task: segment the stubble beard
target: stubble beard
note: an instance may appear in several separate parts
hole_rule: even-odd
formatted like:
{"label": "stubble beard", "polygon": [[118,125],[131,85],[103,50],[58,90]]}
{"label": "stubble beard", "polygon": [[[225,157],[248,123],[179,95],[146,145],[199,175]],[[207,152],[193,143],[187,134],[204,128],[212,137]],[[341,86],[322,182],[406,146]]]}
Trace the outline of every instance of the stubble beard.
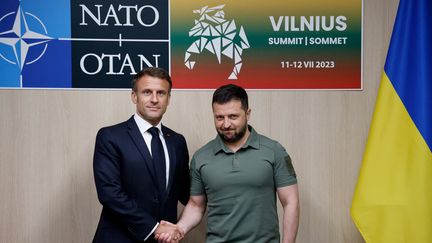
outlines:
{"label": "stubble beard", "polygon": [[228,144],[237,142],[241,140],[245,135],[246,131],[248,128],[247,122],[240,130],[239,132],[234,132],[234,136],[230,137],[230,138],[225,136],[223,133],[218,130],[217,131],[218,134],[224,142],[228,143]]}

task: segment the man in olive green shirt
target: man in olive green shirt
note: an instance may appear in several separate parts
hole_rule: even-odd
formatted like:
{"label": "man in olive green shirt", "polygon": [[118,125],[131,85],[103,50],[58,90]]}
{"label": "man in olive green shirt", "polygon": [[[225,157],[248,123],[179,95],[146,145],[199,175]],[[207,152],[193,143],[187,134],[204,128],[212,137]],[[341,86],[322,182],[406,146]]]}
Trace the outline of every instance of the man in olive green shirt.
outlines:
{"label": "man in olive green shirt", "polygon": [[278,243],[280,242],[276,201],[276,192],[284,209],[283,218],[283,243],[295,243],[298,226],[299,210],[297,180],[290,158],[286,151],[278,142],[257,133],[248,123],[251,111],[248,106],[247,92],[241,87],[234,85],[225,85],[215,91],[212,102],[215,126],[218,133],[217,137],[198,150],[194,155],[191,162],[191,196],[177,225],[182,234],[178,235],[168,232],[157,235],[159,242],[174,242],[180,239],[201,221],[207,205],[208,208],[207,242]]}

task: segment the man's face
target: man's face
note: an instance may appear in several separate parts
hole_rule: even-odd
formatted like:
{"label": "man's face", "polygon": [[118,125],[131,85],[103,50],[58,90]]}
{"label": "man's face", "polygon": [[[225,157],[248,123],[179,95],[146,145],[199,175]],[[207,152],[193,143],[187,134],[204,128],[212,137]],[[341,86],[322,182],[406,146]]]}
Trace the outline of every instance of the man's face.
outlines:
{"label": "man's face", "polygon": [[168,106],[170,97],[169,90],[169,85],[168,81],[155,77],[146,75],[137,80],[136,85],[136,90],[132,91],[131,98],[136,107],[137,114],[141,116],[145,120],[153,125],[157,125],[160,121]]}
{"label": "man's face", "polygon": [[220,104],[214,103],[213,106],[214,121],[217,132],[222,139],[227,143],[234,143],[240,140],[245,135],[247,128],[249,118],[250,114],[250,108],[246,111],[242,108],[241,101],[237,100],[232,100],[224,104]]}

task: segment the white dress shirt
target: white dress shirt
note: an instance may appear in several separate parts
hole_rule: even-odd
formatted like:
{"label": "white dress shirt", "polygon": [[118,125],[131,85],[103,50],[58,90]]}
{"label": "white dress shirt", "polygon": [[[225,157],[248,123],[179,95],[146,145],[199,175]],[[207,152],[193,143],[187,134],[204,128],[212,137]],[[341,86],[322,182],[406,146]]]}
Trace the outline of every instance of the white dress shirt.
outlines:
{"label": "white dress shirt", "polygon": [[[154,126],[152,125],[137,114],[134,114],[134,119],[144,139],[147,146],[149,152],[152,153],[151,146],[152,135],[147,131],[150,128]],[[159,137],[162,143],[165,157],[166,179],[166,187],[168,186],[170,162],[167,148],[165,140],[163,134],[161,130],[161,122],[155,126],[159,131]]]}

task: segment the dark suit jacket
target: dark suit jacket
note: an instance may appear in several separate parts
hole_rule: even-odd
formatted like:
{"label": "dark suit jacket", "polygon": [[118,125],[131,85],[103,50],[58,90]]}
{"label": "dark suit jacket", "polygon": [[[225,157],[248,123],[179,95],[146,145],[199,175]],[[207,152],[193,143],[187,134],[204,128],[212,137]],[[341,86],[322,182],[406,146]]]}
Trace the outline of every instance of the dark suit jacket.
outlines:
{"label": "dark suit jacket", "polygon": [[[159,188],[154,167],[149,151],[133,117],[125,122],[112,126],[100,129],[97,135],[96,140],[93,165],[95,182],[99,200],[103,207],[99,223],[93,241],[99,243],[109,242],[114,243],[142,242],[160,220],[166,220],[172,222],[177,222],[177,204],[178,200],[185,205],[189,197],[189,172],[188,163],[189,157],[186,142],[183,136],[162,125],[162,130],[169,154],[170,164],[168,188],[166,194]],[[152,234],[146,242],[154,242]]]}

